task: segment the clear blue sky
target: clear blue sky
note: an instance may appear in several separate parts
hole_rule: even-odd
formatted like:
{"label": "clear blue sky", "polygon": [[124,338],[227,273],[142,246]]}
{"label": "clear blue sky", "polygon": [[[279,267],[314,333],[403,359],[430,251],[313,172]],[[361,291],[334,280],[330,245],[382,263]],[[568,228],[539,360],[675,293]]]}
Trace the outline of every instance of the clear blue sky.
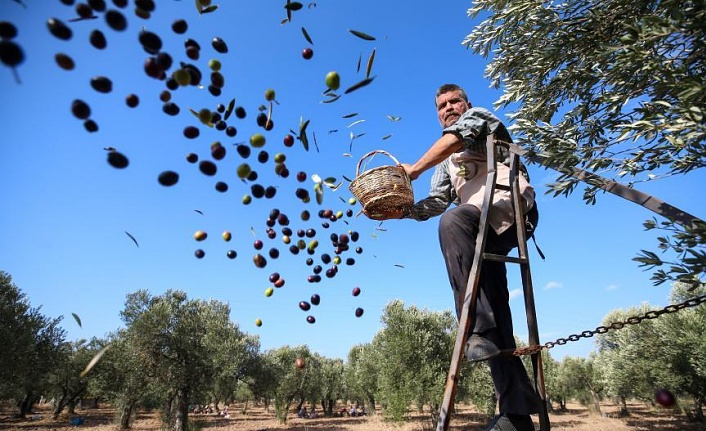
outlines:
{"label": "clear blue sky", "polygon": [[[161,1],[150,20],[142,20],[127,10],[128,30],[118,33],[108,28],[103,19],[72,23],[73,37],[69,42],[56,39],[47,31],[46,20],[52,16],[66,21],[74,16],[73,8],[54,1],[26,0],[27,9],[10,0],[0,3],[0,17],[17,25],[26,60],[18,69],[23,84],[16,84],[9,68],[0,68],[2,143],[0,147],[0,269],[6,270],[35,307],[52,317],[62,315],[70,339],[101,336],[121,326],[119,315],[127,293],[143,288],[159,296],[168,289],[184,289],[191,298],[217,299],[231,304],[232,318],[246,332],[259,335],[262,349],[304,344],[325,356],[345,358],[352,345],[373,340],[384,305],[394,299],[432,310],[452,309],[452,297],[437,242],[437,219],[422,223],[406,220],[378,224],[362,217],[341,219],[325,230],[316,215],[319,209],[347,210],[348,184],[335,191],[326,190],[324,205],[302,203],[294,197],[296,172],[354,178],[357,160],[368,151],[385,148],[403,162],[413,162],[440,135],[432,98],[437,86],[451,81],[466,87],[473,104],[490,108],[501,92],[489,88],[482,74],[487,61],[465,49],[460,43],[476,23],[465,15],[470,2],[320,1],[293,14],[293,22],[282,26],[285,1],[224,1],[217,12],[199,17],[192,1]],[[669,286],[653,287],[648,274],[630,260],[642,249],[656,249],[654,235],[643,231],[642,222],[653,215],[638,206],[611,195],[601,195],[596,206],[586,206],[577,195],[569,198],[544,196],[545,184],[556,176],[551,172],[532,165],[529,172],[538,191],[541,219],[536,239],[548,258],[543,262],[530,246],[541,342],[598,327],[608,311],[642,304],[667,305]],[[175,61],[187,61],[182,44],[187,37],[198,41],[202,49],[197,64],[206,76],[208,59],[219,58],[226,81],[222,97],[212,97],[206,89],[182,88],[172,94],[182,113],[173,118],[162,113],[159,95],[165,84],[144,75],[142,64],[147,56],[136,39],[142,26],[159,34]],[[265,221],[274,207],[288,214],[292,228],[315,228],[321,245],[313,259],[332,251],[328,238],[331,232],[359,231],[363,254],[343,253],[356,259],[355,266],[340,265],[338,275],[314,285],[307,282],[306,254],[292,255],[278,238],[267,239]],[[270,156],[284,151],[292,177],[276,178],[272,161],[264,165],[249,159],[260,175],[259,183],[278,187],[277,196],[244,206],[240,198],[250,189],[234,173],[242,160],[232,144],[247,141],[251,134],[263,131],[254,122],[266,88],[275,88],[274,129],[265,133]],[[694,191],[706,178],[703,172],[658,183],[642,185],[642,189],[696,215],[706,214],[703,191]],[[232,97],[249,112],[245,120],[229,119],[239,132],[235,139],[204,126],[197,140],[183,138],[182,128],[200,123],[187,111],[227,104]],[[333,69],[341,73],[341,91],[364,77],[366,63],[373,49],[377,50],[372,70],[373,84],[323,105],[324,75]],[[229,150],[215,177],[205,177],[184,158],[191,151],[208,160],[210,146],[217,139]],[[319,149],[285,148],[281,140],[290,129],[298,130],[300,118],[310,119],[309,138],[315,133]],[[513,267],[509,274],[517,336],[527,339],[518,273]],[[90,135],[70,112],[71,103],[76,97],[87,101],[101,130]],[[253,242],[257,237],[282,253],[261,270],[252,265]],[[594,347],[590,339],[552,349],[553,357],[586,356]],[[118,171],[107,164],[104,147],[115,147],[130,158],[130,167]],[[297,304],[314,293],[321,294],[321,304],[311,310],[318,322],[309,325]],[[96,93],[88,83],[93,76],[108,76],[114,82],[111,94]],[[158,173],[169,168],[180,173],[180,183],[168,189],[157,184]],[[87,42],[92,29],[101,28],[108,40],[108,48],[100,52]],[[58,51],[71,55],[78,66],[70,72],[58,68],[53,59]],[[287,280],[269,299],[264,294],[274,270]],[[187,19],[190,28],[184,36],[172,33],[170,23],[177,18]],[[429,188],[430,171],[414,183],[416,197],[423,197]],[[314,58],[304,61],[300,51],[310,45],[302,34],[304,26],[313,41]],[[218,35],[230,46],[228,54],[218,54],[209,44]],[[128,93],[137,93],[142,103],[133,110],[123,102]],[[364,41],[347,32],[352,28],[377,37],[375,41]],[[220,194],[213,187],[217,180],[228,182],[230,191]],[[200,244],[191,237],[196,230],[205,230],[209,237]],[[307,223],[298,219],[303,208],[315,215]],[[230,244],[219,238],[224,229],[234,233]],[[389,163],[384,156],[377,156],[370,166]],[[193,257],[197,247],[207,252],[203,260]],[[239,254],[233,261],[225,256],[230,248]],[[71,317],[71,312],[82,317],[82,328]],[[360,319],[353,314],[358,306],[366,311]],[[350,294],[356,285],[363,291],[357,298]],[[124,232],[137,238],[139,249]],[[351,145],[350,133],[361,135]]]}

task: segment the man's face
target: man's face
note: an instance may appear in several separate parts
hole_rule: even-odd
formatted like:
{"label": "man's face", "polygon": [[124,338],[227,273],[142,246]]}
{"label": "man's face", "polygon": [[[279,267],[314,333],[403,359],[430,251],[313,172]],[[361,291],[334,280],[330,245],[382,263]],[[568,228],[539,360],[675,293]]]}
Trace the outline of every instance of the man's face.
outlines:
{"label": "man's face", "polygon": [[469,103],[465,101],[458,89],[441,94],[436,100],[437,112],[439,121],[443,128],[449,127],[455,123],[465,111],[467,111],[470,107]]}

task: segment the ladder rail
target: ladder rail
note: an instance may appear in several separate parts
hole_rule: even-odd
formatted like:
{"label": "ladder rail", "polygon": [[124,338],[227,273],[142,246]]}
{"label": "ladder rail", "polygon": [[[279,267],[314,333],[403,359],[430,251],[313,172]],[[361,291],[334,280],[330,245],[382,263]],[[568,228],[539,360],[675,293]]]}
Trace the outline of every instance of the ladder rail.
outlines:
{"label": "ladder rail", "polygon": [[447,431],[450,423],[450,418],[456,392],[458,380],[458,375],[464,356],[464,348],[467,341],[468,333],[471,328],[479,292],[480,268],[485,247],[488,225],[487,221],[490,208],[492,206],[493,194],[497,178],[497,173],[495,160],[494,141],[489,137],[487,144],[487,163],[488,173],[485,186],[486,190],[481,211],[478,236],[477,235],[474,257],[464,295],[464,300],[459,321],[458,331],[446,383],[444,395],[437,424],[437,431]]}

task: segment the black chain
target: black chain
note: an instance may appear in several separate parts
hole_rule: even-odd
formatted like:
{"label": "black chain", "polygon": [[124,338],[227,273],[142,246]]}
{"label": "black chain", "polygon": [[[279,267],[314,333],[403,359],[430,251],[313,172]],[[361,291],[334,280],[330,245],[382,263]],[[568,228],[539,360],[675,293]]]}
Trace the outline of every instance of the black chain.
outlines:
{"label": "black chain", "polygon": [[535,354],[539,352],[543,349],[550,349],[558,345],[566,345],[569,341],[573,342],[585,338],[589,338],[597,334],[604,334],[612,330],[618,330],[630,325],[638,324],[645,320],[655,319],[664,314],[674,313],[680,310],[697,306],[706,302],[706,294],[698,297],[692,298],[681,303],[669,305],[659,310],[650,310],[641,315],[630,317],[624,321],[620,321],[614,322],[607,326],[599,326],[593,330],[588,330],[584,331],[579,334],[574,334],[564,337],[539,345],[515,349],[513,355],[518,356]]}

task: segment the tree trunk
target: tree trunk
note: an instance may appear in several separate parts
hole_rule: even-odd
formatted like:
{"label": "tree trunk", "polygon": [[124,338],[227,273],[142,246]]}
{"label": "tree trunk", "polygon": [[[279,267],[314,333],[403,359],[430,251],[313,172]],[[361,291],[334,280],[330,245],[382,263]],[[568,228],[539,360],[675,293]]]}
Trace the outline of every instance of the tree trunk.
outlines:
{"label": "tree trunk", "polygon": [[52,419],[56,420],[67,404],[67,401],[68,395],[65,390],[62,390],[62,394],[59,400],[55,401],[54,408],[52,414]]}
{"label": "tree trunk", "polygon": [[[600,405],[600,398],[599,393],[592,388],[591,387],[590,392],[593,398],[595,413],[602,417],[603,416]],[[624,397],[623,399],[623,405],[625,405],[625,410],[627,413],[627,406],[626,408]]]}
{"label": "tree trunk", "polygon": [[34,395],[30,390],[17,405],[18,407],[18,411],[17,416],[22,419],[26,419],[27,414],[31,413],[32,409],[34,405],[37,401],[39,397],[35,393]]}
{"label": "tree trunk", "polygon": [[375,415],[376,413],[376,407],[374,395],[370,394],[368,396],[368,408],[366,412],[367,415]]}
{"label": "tree trunk", "polygon": [[619,400],[619,405],[620,409],[618,413],[619,417],[625,417],[629,416],[629,413],[627,408],[626,399],[624,396],[620,396],[618,402]]}
{"label": "tree trunk", "polygon": [[325,413],[329,416],[333,416],[335,404],[335,400],[329,399],[327,408],[325,409]]}
{"label": "tree trunk", "polygon": [[128,402],[120,408],[119,427],[121,429],[129,429],[131,426],[133,409],[135,404],[134,402]]}
{"label": "tree trunk", "polygon": [[187,430],[188,424],[188,389],[182,387],[177,393],[174,419],[174,423],[172,429],[174,431],[183,431]]}
{"label": "tree trunk", "polygon": [[693,421],[703,423],[705,419],[704,417],[703,406],[703,401],[700,397],[695,400],[695,408]]}

